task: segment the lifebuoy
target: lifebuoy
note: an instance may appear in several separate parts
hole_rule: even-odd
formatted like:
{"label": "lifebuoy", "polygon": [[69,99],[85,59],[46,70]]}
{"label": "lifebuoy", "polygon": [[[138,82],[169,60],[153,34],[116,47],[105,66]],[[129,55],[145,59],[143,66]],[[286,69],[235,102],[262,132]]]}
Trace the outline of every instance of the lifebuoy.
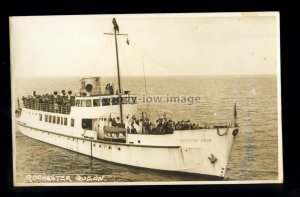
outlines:
{"label": "lifebuoy", "polygon": [[235,129],[232,133],[233,136],[236,137],[239,131],[238,129]]}

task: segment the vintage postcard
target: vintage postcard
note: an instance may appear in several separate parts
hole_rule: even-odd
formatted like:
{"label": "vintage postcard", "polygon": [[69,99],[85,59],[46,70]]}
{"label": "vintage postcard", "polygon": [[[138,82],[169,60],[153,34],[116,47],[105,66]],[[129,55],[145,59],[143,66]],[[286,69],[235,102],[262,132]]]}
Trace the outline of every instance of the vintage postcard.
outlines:
{"label": "vintage postcard", "polygon": [[244,13],[145,14],[117,15],[20,16],[10,16],[10,36],[13,143],[14,173],[14,186],[105,185],[222,184],[267,183],[283,183],[281,113],[280,56],[279,12],[251,12]]}

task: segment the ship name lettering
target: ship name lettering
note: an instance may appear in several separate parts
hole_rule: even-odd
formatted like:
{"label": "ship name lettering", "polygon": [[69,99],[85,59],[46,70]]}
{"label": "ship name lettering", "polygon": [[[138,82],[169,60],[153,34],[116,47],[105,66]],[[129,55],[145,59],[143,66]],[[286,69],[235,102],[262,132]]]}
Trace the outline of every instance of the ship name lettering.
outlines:
{"label": "ship name lettering", "polygon": [[103,182],[108,181],[107,178],[112,178],[111,176],[105,175],[99,175],[101,176],[95,175],[76,175],[75,177],[76,181],[85,182]]}
{"label": "ship name lettering", "polygon": [[198,141],[198,139],[180,139],[180,142],[187,143],[197,143]]}
{"label": "ship name lettering", "polygon": [[37,182],[41,181],[46,182],[72,182],[71,177],[67,175],[50,175],[38,174],[32,175],[28,174],[30,175],[26,175],[25,180],[26,178],[26,181],[31,183],[33,182]]}
{"label": "ship name lettering", "polygon": [[200,142],[211,142],[213,140],[209,138],[204,138],[200,140],[202,141]]}
{"label": "ship name lettering", "polygon": [[209,138],[203,138],[201,139],[180,139],[180,142],[183,143],[191,143],[206,142],[210,142],[213,140]]}

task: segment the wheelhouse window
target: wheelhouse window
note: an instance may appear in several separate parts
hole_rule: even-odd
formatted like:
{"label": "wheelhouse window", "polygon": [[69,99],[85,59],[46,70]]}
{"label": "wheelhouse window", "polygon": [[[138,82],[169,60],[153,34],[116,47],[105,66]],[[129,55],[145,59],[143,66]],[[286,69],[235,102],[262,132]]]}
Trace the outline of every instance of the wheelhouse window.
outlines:
{"label": "wheelhouse window", "polygon": [[75,119],[71,118],[71,127],[74,127],[74,120]]}
{"label": "wheelhouse window", "polygon": [[53,122],[52,121],[52,117],[53,116],[49,115],[49,123]]}
{"label": "wheelhouse window", "polygon": [[113,97],[112,100],[112,105],[116,105],[120,104],[121,101],[122,103],[122,98],[120,97]]}
{"label": "wheelhouse window", "polygon": [[65,116],[64,121],[64,125],[67,125],[67,118]]}
{"label": "wheelhouse window", "polygon": [[60,124],[60,117],[57,117],[57,124]]}
{"label": "wheelhouse window", "polygon": [[80,100],[76,100],[75,106],[76,105],[78,107],[80,107]]}
{"label": "wheelhouse window", "polygon": [[128,97],[122,97],[122,104],[127,104],[128,102]]}
{"label": "wheelhouse window", "polygon": [[91,100],[86,100],[86,107],[92,107],[92,105]]}
{"label": "wheelhouse window", "polygon": [[53,123],[56,123],[56,116],[53,116]]}
{"label": "wheelhouse window", "polygon": [[39,120],[42,121],[42,114],[39,114]]}
{"label": "wheelhouse window", "polygon": [[110,105],[110,98],[102,98],[102,106],[106,106]]}
{"label": "wheelhouse window", "polygon": [[45,122],[48,122],[48,115],[45,115]]}
{"label": "wheelhouse window", "polygon": [[100,106],[100,99],[93,99],[93,106],[95,107]]}
{"label": "wheelhouse window", "polygon": [[61,117],[61,125],[63,125],[63,117]]}
{"label": "wheelhouse window", "polygon": [[81,100],[81,105],[82,107],[86,107],[86,100]]}

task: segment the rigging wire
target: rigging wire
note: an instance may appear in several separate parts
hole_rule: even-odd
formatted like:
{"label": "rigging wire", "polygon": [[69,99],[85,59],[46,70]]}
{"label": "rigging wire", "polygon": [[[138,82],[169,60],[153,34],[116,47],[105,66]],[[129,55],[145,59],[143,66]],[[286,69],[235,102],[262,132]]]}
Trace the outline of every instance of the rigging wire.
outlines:
{"label": "rigging wire", "polygon": [[103,75],[108,76],[112,76],[115,69],[111,70],[111,69],[115,67],[115,63],[113,61],[112,55],[110,55],[115,53],[114,48],[114,44],[112,39],[108,37],[107,40],[108,40],[108,44],[106,49],[104,51],[104,55],[105,55],[103,59],[102,67],[103,71]]}
{"label": "rigging wire", "polygon": [[[116,69],[117,60],[114,61],[116,62],[112,65],[114,66],[113,72],[114,72],[113,76],[116,77],[117,76],[116,72],[117,68]],[[117,37],[116,39],[118,40]],[[116,53],[116,52],[115,51],[115,53]]]}
{"label": "rigging wire", "polygon": [[147,57],[149,56],[145,56],[142,54],[141,54],[140,50],[139,50],[132,45],[131,46],[130,48],[134,50],[135,53],[141,55],[139,56],[144,56],[145,58],[151,62],[152,62],[154,67],[156,67],[155,71],[156,70],[158,70],[160,75],[167,76],[169,75],[165,74],[166,72],[166,70],[162,68],[164,68],[166,67],[160,64],[155,60],[152,60],[154,59]]}
{"label": "rigging wire", "polygon": [[103,54],[99,54],[97,58],[96,62],[91,70],[91,72],[92,70],[91,75],[96,75],[94,74],[99,75],[100,75],[100,73],[98,74],[98,71],[97,70],[99,63],[101,67],[103,65],[103,61],[106,55],[107,51],[108,39],[105,39],[104,47],[104,51],[103,49],[104,53]]}
{"label": "rigging wire", "polygon": [[145,91],[146,96],[145,94],[146,98],[147,96],[147,87],[145,73],[144,60],[143,55],[142,57],[142,61],[143,65],[142,63],[143,67],[144,81]]}
{"label": "rigging wire", "polygon": [[[124,41],[122,41],[119,46],[120,46],[119,48],[121,52],[121,54],[120,52],[122,58],[119,60],[120,62],[123,61],[123,64],[121,65],[125,65],[122,67],[125,68],[125,73],[123,75],[123,77],[126,73],[128,77],[130,74],[128,70],[128,66],[127,59],[125,53],[124,45],[126,45],[122,42]],[[122,87],[124,91],[126,88],[126,82],[125,84],[123,80],[123,85]],[[120,70],[121,72],[122,70],[122,69]],[[123,70],[124,72],[124,68]],[[123,78],[124,80],[124,77]]]}
{"label": "rigging wire", "polygon": [[126,74],[129,75],[128,66],[126,56],[123,54],[125,54],[124,49],[124,44],[120,43],[120,45],[119,45],[121,50],[122,58],[123,62],[124,60],[124,65],[126,66],[124,66],[126,70]]}

